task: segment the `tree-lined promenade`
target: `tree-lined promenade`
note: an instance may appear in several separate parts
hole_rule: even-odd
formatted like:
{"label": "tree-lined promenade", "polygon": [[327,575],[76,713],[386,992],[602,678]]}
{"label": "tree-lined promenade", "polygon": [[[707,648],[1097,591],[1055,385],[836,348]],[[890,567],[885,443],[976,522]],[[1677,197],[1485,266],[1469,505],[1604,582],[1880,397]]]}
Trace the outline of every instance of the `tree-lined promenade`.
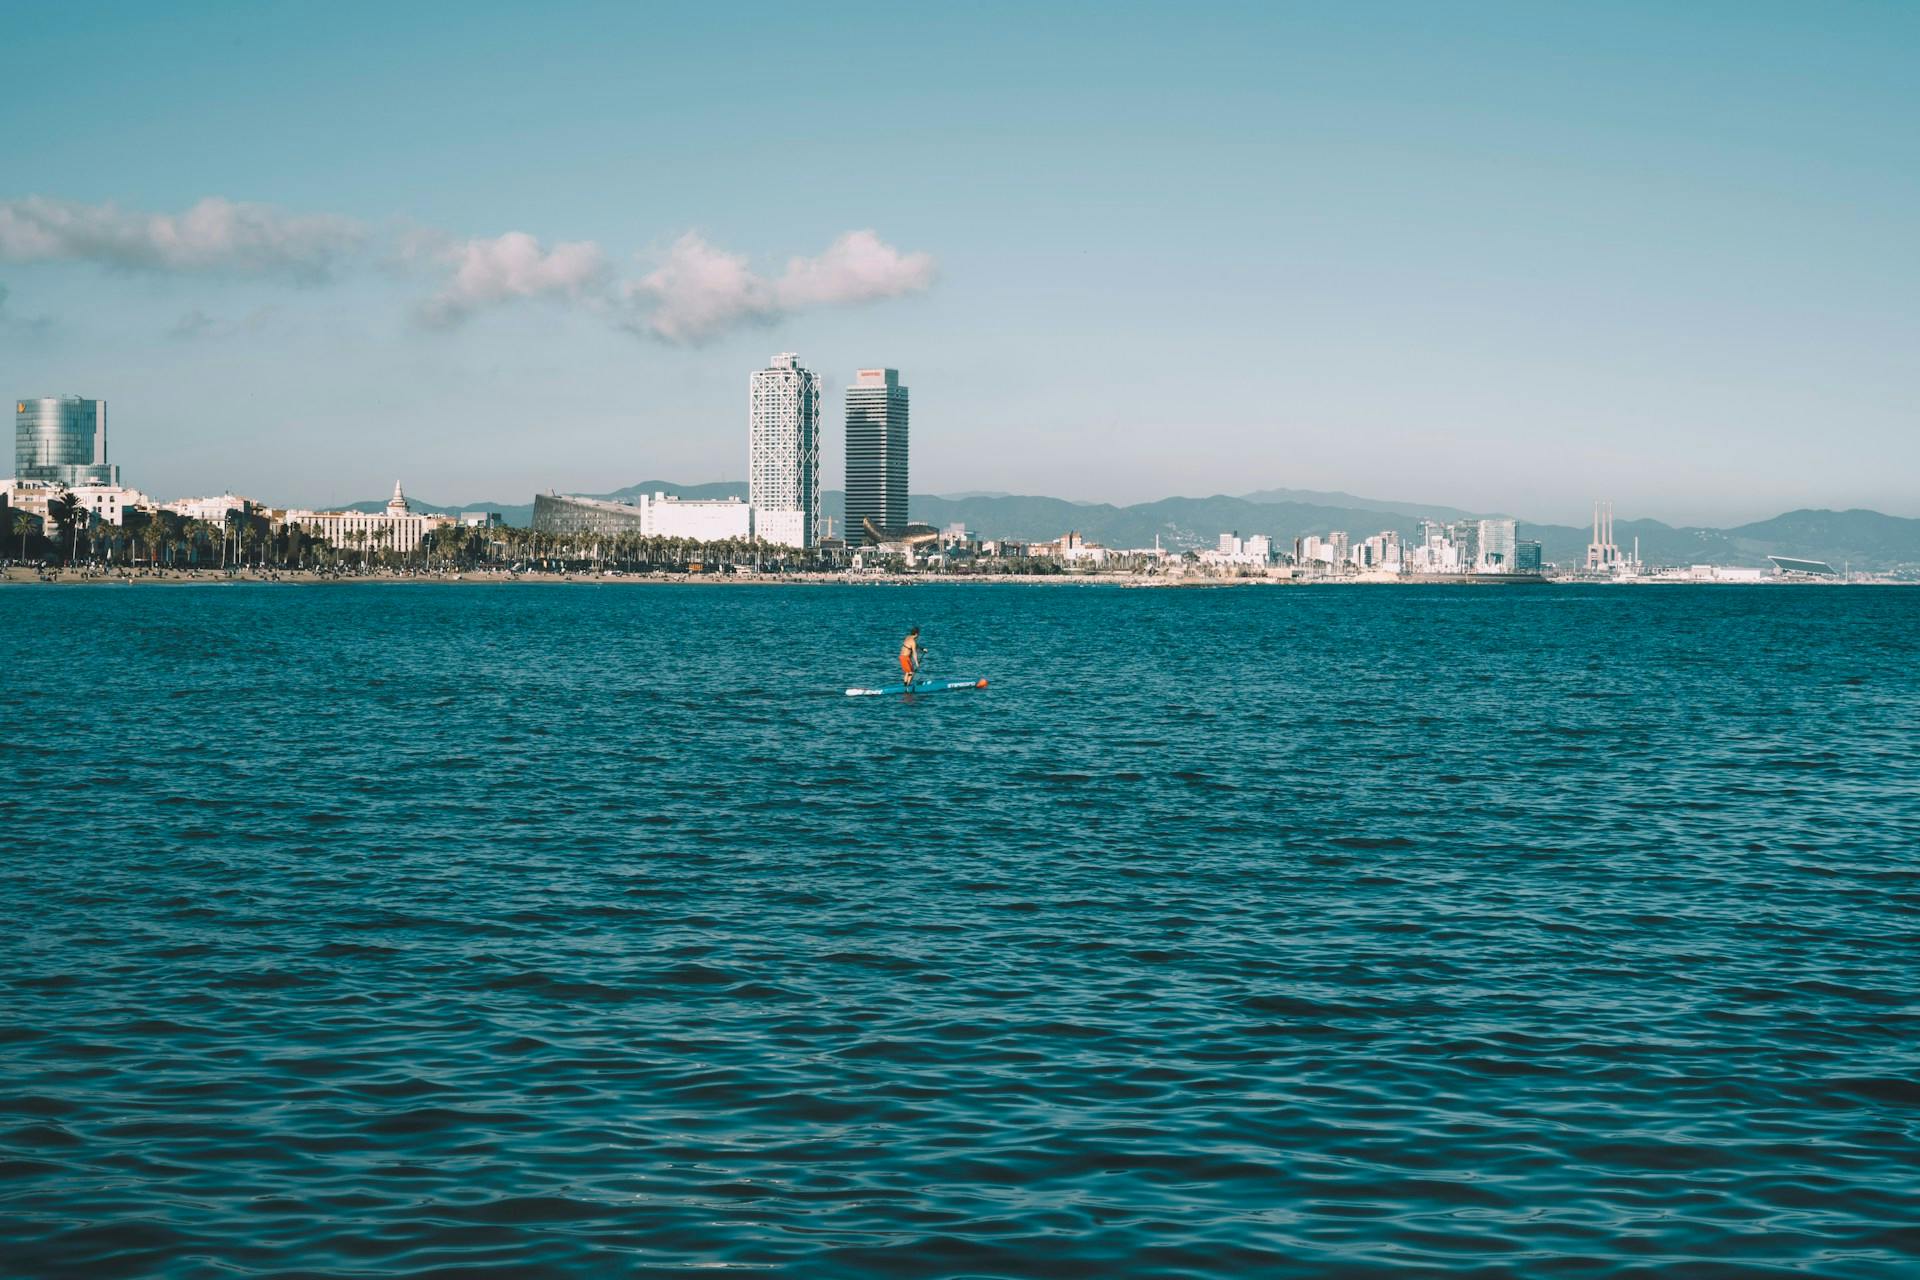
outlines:
{"label": "tree-lined promenade", "polygon": [[[70,497],[49,502],[49,531],[38,532],[41,521],[25,512],[13,512],[7,558],[36,576],[107,577],[235,573],[341,577],[438,576],[483,571],[548,574],[611,573],[713,573],[812,574],[844,572],[852,566],[853,553],[845,548],[799,550],[755,538],[712,541],[638,534],[556,534],[508,526],[445,525],[429,530],[413,549],[393,546],[388,529],[356,530],[346,535],[346,545],[337,547],[299,523],[277,525],[260,514],[233,512],[224,522],[189,519],[167,511],[128,511],[124,527],[102,521]],[[997,575],[1050,575],[1062,572],[1059,562],[1044,558],[972,560],[960,572]]]}

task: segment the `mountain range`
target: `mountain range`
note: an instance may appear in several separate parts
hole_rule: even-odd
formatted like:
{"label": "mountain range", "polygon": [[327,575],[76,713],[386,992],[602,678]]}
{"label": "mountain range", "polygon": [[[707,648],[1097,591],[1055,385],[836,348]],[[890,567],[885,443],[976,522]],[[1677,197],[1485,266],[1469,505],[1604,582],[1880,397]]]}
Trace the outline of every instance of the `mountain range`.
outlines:
{"label": "mountain range", "polygon": [[[912,518],[941,528],[958,523],[980,534],[1028,540],[1053,539],[1070,530],[1107,546],[1189,548],[1213,545],[1221,532],[1270,535],[1282,547],[1307,534],[1345,530],[1356,539],[1390,529],[1412,538],[1422,517],[1445,521],[1490,515],[1442,505],[1375,500],[1341,492],[1273,488],[1237,496],[1175,497],[1125,506],[998,493],[911,496]],[[1650,564],[1765,565],[1768,553],[1813,558],[1872,572],[1920,569],[1920,521],[1861,509],[1842,511],[1803,509],[1735,527],[1673,526],[1654,520],[1616,521],[1615,540],[1628,551],[1638,537],[1642,559]],[[1539,540],[1546,561],[1566,565],[1583,562],[1590,535],[1589,528],[1518,521],[1518,538]],[[655,480],[592,496],[620,500],[658,491],[689,499],[747,496],[745,481],[690,485]],[[446,506],[414,501],[413,509],[427,512],[492,511],[513,525],[529,525],[533,504],[488,502]],[[833,489],[822,494],[823,513],[844,528],[844,493]],[[383,510],[384,499],[351,504],[350,510]]]}

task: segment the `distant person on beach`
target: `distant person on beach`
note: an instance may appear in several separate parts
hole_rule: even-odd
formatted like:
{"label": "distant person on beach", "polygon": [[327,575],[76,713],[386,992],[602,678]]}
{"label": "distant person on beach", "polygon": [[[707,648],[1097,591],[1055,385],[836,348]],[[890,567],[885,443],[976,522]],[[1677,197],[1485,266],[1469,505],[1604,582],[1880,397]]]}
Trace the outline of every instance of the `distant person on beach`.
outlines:
{"label": "distant person on beach", "polygon": [[903,683],[911,686],[920,666],[924,652],[918,638],[920,629],[916,626],[911,627],[900,648],[899,661],[903,675]]}

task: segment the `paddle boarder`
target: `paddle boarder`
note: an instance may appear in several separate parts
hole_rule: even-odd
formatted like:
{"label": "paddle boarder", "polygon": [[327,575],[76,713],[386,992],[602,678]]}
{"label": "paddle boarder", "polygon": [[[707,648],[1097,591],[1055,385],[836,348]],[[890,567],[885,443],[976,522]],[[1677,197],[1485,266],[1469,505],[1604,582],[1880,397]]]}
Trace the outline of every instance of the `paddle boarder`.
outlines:
{"label": "paddle boarder", "polygon": [[918,638],[920,629],[917,625],[911,627],[900,648],[898,658],[903,674],[903,684],[912,686],[922,660],[924,650]]}

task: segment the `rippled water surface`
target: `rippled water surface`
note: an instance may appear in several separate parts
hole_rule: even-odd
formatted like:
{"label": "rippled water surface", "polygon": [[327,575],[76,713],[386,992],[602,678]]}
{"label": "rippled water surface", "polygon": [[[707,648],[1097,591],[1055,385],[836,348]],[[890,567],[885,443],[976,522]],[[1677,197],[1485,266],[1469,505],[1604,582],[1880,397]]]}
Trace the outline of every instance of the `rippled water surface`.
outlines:
{"label": "rippled water surface", "polygon": [[[670,1276],[698,1269],[781,1276],[1892,1276],[1920,1269],[1920,591],[1855,588],[1128,590],[1071,587],[223,586],[0,589],[0,911],[0,1273],[41,1276]],[[940,674],[989,676],[986,692],[852,700],[841,689],[886,680],[900,632],[923,624]]]}

